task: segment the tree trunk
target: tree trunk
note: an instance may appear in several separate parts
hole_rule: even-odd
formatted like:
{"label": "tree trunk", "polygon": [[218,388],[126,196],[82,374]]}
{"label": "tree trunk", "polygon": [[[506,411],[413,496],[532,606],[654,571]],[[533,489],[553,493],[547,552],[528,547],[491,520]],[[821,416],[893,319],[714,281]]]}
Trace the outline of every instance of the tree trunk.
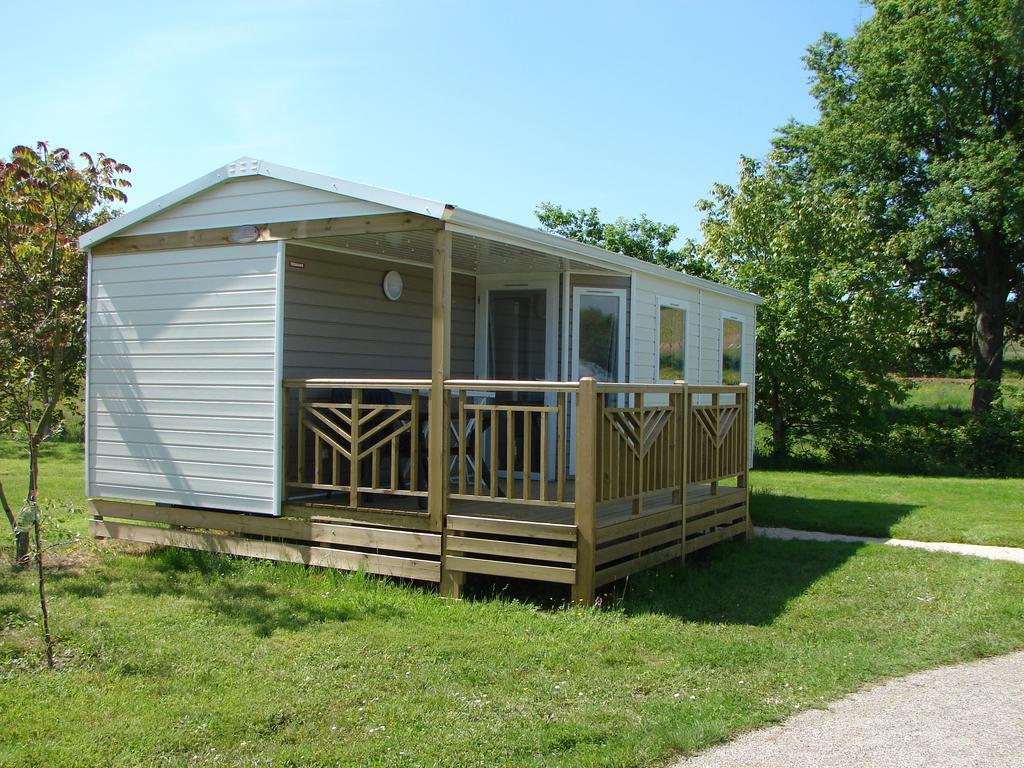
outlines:
{"label": "tree trunk", "polygon": [[975,360],[974,371],[974,387],[971,410],[976,415],[991,412],[993,402],[998,397],[1002,374],[1006,308],[1009,292],[1006,281],[990,278],[986,285],[978,286],[974,302],[975,316],[975,326],[972,343]]}
{"label": "tree trunk", "polygon": [[2,482],[0,482],[0,504],[11,528],[15,544],[14,568],[23,568],[27,566],[29,559],[29,532],[25,530],[18,530],[17,519],[8,501]]}

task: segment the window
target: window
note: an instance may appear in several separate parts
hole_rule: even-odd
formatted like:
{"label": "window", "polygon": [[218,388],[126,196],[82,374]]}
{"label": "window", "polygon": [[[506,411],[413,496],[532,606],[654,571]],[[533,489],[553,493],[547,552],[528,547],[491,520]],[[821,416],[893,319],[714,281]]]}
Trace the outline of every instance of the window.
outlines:
{"label": "window", "polygon": [[658,364],[659,368],[658,380],[663,381],[673,381],[685,379],[685,349],[686,313],[682,307],[662,303],[659,307],[658,326],[659,348]]}
{"label": "window", "polygon": [[722,317],[722,383],[728,385],[735,385],[741,383],[742,357],[742,332],[743,324],[741,320],[730,317]]}

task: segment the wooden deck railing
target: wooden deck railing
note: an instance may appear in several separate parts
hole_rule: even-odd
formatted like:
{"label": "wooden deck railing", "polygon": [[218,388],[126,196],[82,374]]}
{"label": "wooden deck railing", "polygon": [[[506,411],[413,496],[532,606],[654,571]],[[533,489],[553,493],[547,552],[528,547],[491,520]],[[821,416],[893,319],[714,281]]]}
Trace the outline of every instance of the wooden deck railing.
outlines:
{"label": "wooden deck railing", "polygon": [[[316,500],[346,512],[330,514],[374,526],[411,527],[440,537],[439,574],[444,594],[457,595],[465,573],[517,576],[572,584],[573,600],[592,601],[597,586],[730,537],[750,534],[747,474],[751,427],[747,386],[691,386],[682,381],[671,384],[603,383],[586,377],[579,382],[448,380],[442,384],[423,379],[314,379],[285,381],[282,414],[285,501],[311,493],[345,493],[345,498]],[[368,497],[418,497],[416,509]],[[504,515],[479,505],[506,504]],[[719,489],[719,483],[733,478],[737,487]]]}
{"label": "wooden deck railing", "polygon": [[[450,398],[450,417],[443,443],[448,469],[447,499],[573,508],[581,492],[596,505],[626,500],[632,503],[634,513],[641,513],[647,498],[671,492],[676,499],[694,484],[709,484],[713,490],[721,480],[746,475],[749,446],[748,386],[607,383],[450,380],[443,385]],[[306,379],[284,381],[285,485],[290,489],[347,493],[347,506],[357,507],[363,494],[428,497],[429,379]],[[575,481],[570,478],[570,441],[575,439],[578,459]],[[579,486],[593,482],[592,492]]]}
{"label": "wooden deck railing", "polygon": [[566,382],[518,382],[475,380],[449,380],[445,387],[458,402],[453,410],[452,483],[450,498],[572,507],[573,502],[568,491],[568,429],[569,395],[578,389],[578,384]]}
{"label": "wooden deck railing", "polygon": [[426,399],[430,380],[309,379],[284,381],[283,418],[285,482],[290,488],[348,493],[348,506],[358,507],[361,494],[369,493],[427,497],[426,447],[423,439],[429,424]]}

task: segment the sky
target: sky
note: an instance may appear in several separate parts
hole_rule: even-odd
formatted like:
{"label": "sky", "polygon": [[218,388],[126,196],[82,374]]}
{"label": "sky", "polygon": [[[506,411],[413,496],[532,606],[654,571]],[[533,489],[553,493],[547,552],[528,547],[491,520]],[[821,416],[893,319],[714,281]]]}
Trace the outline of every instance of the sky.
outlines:
{"label": "sky", "polygon": [[78,151],[103,152],[132,166],[129,210],[244,155],[438,200],[535,227],[534,206],[547,200],[572,208],[597,207],[605,219],[643,214],[680,227],[680,238],[699,236],[700,215],[693,206],[717,182],[734,183],[740,156],[767,153],[773,131],[791,118],[812,122],[816,114],[801,56],[825,30],[848,36],[871,12],[857,0],[607,2],[403,0],[354,2],[315,0],[224,2],[48,2],[45,13],[23,0],[0,0],[0,66],[6,75],[0,118],[0,151],[42,140]]}

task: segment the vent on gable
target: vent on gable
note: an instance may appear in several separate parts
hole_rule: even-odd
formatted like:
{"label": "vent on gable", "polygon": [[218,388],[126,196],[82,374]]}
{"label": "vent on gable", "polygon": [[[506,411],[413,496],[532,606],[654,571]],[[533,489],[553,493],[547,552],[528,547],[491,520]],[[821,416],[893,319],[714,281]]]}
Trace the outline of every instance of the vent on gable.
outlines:
{"label": "vent on gable", "polygon": [[232,177],[258,174],[259,170],[260,160],[249,158],[242,158],[228,164],[226,170],[227,176]]}

